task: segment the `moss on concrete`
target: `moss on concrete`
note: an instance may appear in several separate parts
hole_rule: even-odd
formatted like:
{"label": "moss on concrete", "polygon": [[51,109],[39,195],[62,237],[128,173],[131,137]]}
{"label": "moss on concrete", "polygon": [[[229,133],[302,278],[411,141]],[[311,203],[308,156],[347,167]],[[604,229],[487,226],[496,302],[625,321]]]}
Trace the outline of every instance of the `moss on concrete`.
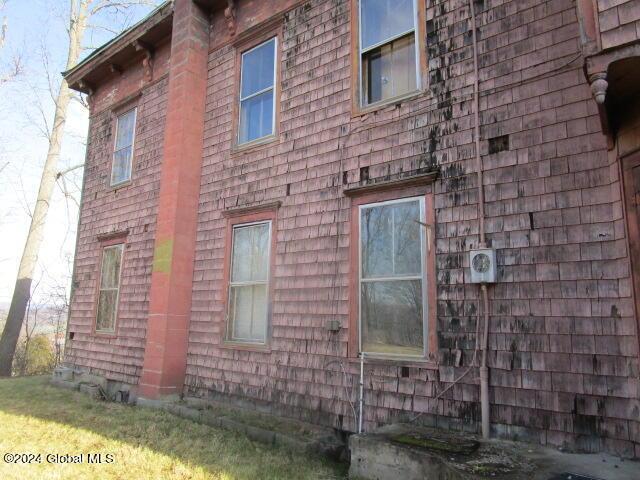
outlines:
{"label": "moss on concrete", "polygon": [[467,455],[472,453],[478,448],[479,443],[475,441],[461,441],[458,439],[454,442],[441,438],[429,437],[417,434],[399,434],[391,437],[391,440],[397,443],[445,453]]}

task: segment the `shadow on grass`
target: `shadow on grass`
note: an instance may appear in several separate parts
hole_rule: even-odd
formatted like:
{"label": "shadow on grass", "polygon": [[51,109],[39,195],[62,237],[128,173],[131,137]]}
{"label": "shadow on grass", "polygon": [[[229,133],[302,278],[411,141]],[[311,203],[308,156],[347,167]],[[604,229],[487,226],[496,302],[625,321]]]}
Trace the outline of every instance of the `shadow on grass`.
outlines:
{"label": "shadow on grass", "polygon": [[[0,436],[4,436],[4,442],[0,442],[5,450],[12,447],[12,438],[26,437],[33,452],[48,453],[73,453],[90,452],[98,448],[104,453],[126,456],[125,471],[115,473],[132,478],[148,478],[149,470],[156,471],[160,468],[167,477],[193,478],[284,479],[346,478],[346,466],[326,460],[252,442],[244,435],[217,429],[174,416],[166,412],[92,400],[83,394],[54,387],[48,384],[50,377],[0,379],[0,414],[10,415],[11,425],[0,425]],[[44,430],[52,438],[40,440],[39,429]],[[43,425],[29,419],[36,419],[47,423]],[[97,440],[89,432],[101,436]]]}

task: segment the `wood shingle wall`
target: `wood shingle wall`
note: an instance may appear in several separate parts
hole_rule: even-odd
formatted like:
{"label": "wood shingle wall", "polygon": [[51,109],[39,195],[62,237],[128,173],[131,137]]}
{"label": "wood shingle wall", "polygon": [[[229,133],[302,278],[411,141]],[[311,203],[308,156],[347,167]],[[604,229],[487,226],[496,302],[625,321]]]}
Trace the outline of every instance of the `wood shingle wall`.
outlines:
{"label": "wood shingle wall", "polygon": [[[283,21],[281,130],[279,142],[245,153],[232,151],[232,123],[235,50],[230,46],[211,52],[194,294],[186,388],[192,394],[217,396],[217,392],[285,405],[281,410],[304,417],[313,412],[339,428],[356,428],[348,399],[355,403],[358,365],[346,359],[349,268],[349,200],[342,195],[343,182],[358,182],[361,167],[368,167],[371,179],[437,162],[443,177],[436,185],[439,370],[374,365],[366,367],[365,424],[368,429],[408,412],[426,412],[419,420],[472,429],[479,418],[478,389],[472,374],[437,402],[429,399],[465,370],[473,355],[478,297],[476,287],[464,284],[468,248],[477,244],[476,179],[473,166],[472,105],[472,52],[467,1],[431,1],[427,10],[428,95],[360,117],[351,118],[349,1],[315,0],[291,11]],[[482,140],[509,135],[509,150],[489,155],[487,142],[483,142],[489,241],[499,251],[500,281],[491,291],[491,381],[492,421],[498,434],[531,438],[557,445],[565,443],[589,449],[605,448],[631,454],[638,439],[637,408],[637,343],[617,169],[606,150],[595,107],[581,70],[578,26],[572,1],[546,1],[478,2]],[[224,247],[224,208],[282,200],[278,215],[272,344],[270,353],[240,351],[221,347],[224,316],[221,284]],[[344,328],[338,333],[327,332],[326,321],[338,318]],[[457,350],[463,350],[462,365],[453,366]]]}
{"label": "wood shingle wall", "polygon": [[[431,186],[436,210],[436,274],[428,280],[437,282],[437,368],[370,363],[365,366],[365,428],[421,414],[416,422],[476,430],[479,419],[479,392],[475,369],[440,399],[432,400],[472,363],[479,309],[478,288],[468,283],[468,250],[478,244],[477,193],[473,128],[473,53],[468,0],[434,0],[427,3],[425,25],[428,70],[424,95],[362,115],[352,115],[350,0],[310,0],[287,12],[280,24],[280,122],[276,141],[246,150],[233,147],[237,48],[216,36],[225,22],[214,17],[208,69],[203,158],[185,394],[206,397],[231,397],[282,413],[354,431],[359,363],[348,356],[350,283],[358,279],[350,266],[350,201],[342,191],[367,176],[373,179],[434,166],[440,167],[440,178]],[[482,157],[484,167],[488,242],[498,251],[499,282],[489,288],[490,317],[491,418],[495,434],[590,450],[603,449],[629,456],[640,455],[638,344],[619,171],[615,150],[609,153],[584,73],[575,3],[570,0],[476,0],[478,20]],[[76,274],[77,287],[70,326],[77,333],[69,353],[73,361],[121,381],[137,383],[142,362],[155,215],[154,202],[158,183],[165,82],[161,80],[142,90],[133,187],[114,192],[104,187],[110,166],[110,125],[106,109],[92,117]],[[267,352],[223,346],[225,318],[223,290],[226,221],[222,212],[231,208],[278,202],[271,340]],[[108,229],[130,228],[131,246],[126,250],[119,337],[105,340],[90,336],[99,256],[96,235]],[[329,320],[338,320],[342,327],[337,333],[326,328]]]}

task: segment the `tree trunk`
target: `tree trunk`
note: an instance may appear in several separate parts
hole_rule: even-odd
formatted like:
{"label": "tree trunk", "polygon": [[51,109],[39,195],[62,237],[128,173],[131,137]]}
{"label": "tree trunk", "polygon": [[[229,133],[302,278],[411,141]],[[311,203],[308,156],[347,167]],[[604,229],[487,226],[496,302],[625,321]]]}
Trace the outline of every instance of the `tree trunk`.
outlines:
{"label": "tree trunk", "polygon": [[[56,100],[56,105],[53,126],[49,139],[48,151],[43,170],[36,203],[21,260],[10,307],[4,330],[0,339],[0,377],[6,377],[11,376],[12,364],[26,309],[30,297],[32,280],[44,234],[44,230],[49,206],[56,180],[57,167],[71,93],[65,80],[63,79]],[[86,27],[87,0],[80,0],[77,5],[75,0],[71,0],[69,31],[69,44],[66,71],[76,65],[79,56],[83,34]]]}

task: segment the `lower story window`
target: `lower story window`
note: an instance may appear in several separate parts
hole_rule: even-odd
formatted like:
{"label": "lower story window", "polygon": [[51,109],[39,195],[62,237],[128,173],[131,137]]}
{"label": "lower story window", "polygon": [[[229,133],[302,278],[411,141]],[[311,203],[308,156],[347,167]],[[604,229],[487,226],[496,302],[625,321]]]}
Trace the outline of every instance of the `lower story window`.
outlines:
{"label": "lower story window", "polygon": [[96,332],[109,333],[115,332],[115,328],[117,317],[119,295],[121,266],[122,262],[123,244],[117,244],[103,248],[100,278],[98,302],[96,320]]}
{"label": "lower story window", "polygon": [[360,205],[359,218],[360,222],[359,311],[360,351],[366,353],[409,356],[423,356],[426,352],[426,311],[425,244],[425,209],[423,197]]}
{"label": "lower story window", "polygon": [[265,344],[267,332],[269,276],[271,221],[233,226],[232,241],[232,252],[229,291],[227,339],[233,341]]}

